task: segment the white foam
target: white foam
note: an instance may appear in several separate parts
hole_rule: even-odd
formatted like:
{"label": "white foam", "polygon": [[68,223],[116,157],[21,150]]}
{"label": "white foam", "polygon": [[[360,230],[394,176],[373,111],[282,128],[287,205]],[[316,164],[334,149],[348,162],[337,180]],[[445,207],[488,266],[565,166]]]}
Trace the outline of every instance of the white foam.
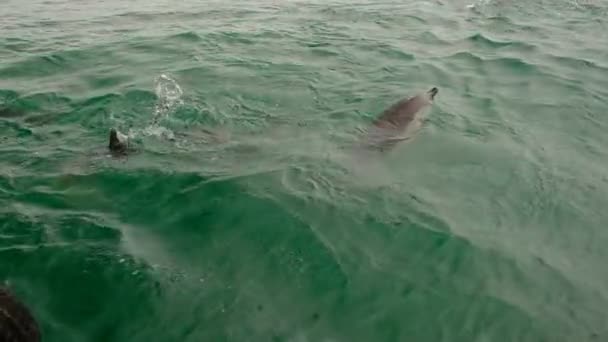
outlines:
{"label": "white foam", "polygon": [[153,124],[157,124],[161,120],[168,116],[174,108],[182,103],[181,98],[183,94],[182,89],[176,80],[165,74],[161,74],[155,81],[155,92],[158,98],[155,108]]}
{"label": "white foam", "polygon": [[151,125],[145,128],[142,131],[145,136],[151,136],[169,139],[170,140],[174,140],[175,136],[173,131],[165,127],[156,125]]}

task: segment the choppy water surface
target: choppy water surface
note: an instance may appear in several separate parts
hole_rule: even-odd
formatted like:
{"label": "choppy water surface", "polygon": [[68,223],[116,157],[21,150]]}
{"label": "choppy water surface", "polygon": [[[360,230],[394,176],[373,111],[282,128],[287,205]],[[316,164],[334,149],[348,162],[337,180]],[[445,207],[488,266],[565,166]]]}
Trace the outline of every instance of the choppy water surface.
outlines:
{"label": "choppy water surface", "polygon": [[[608,134],[608,4],[604,1],[272,1],[128,1],[4,1],[0,3],[0,275],[33,310],[48,341],[608,341],[608,248]],[[346,148],[386,106],[435,85],[441,90],[418,137],[379,158],[353,158]],[[107,137],[110,126],[129,133],[139,152],[118,160],[107,155]]]}

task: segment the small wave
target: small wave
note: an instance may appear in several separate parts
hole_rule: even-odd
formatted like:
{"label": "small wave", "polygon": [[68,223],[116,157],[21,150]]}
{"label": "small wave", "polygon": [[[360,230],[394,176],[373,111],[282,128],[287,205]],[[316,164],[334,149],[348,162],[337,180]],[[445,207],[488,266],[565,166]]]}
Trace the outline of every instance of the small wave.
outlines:
{"label": "small wave", "polygon": [[496,16],[492,16],[487,18],[486,20],[496,23],[504,24],[505,26],[509,25],[515,25],[515,24],[509,17],[497,15]]}
{"label": "small wave", "polygon": [[190,31],[174,35],[168,38],[173,39],[175,39],[182,40],[190,42],[198,42],[202,40],[201,36],[200,36],[194,32]]}
{"label": "small wave", "polygon": [[32,57],[12,64],[0,70],[0,74],[7,78],[17,78],[40,77],[54,75],[63,72],[67,67],[66,59],[61,56],[62,55],[55,54],[51,55]]}
{"label": "small wave", "polygon": [[18,38],[9,38],[11,37],[4,39],[4,41],[0,40],[0,47],[2,47],[6,49],[7,50],[19,53],[24,52],[31,48],[34,44],[31,41]]}
{"label": "small wave", "polygon": [[84,107],[93,106],[104,106],[108,104],[110,102],[115,100],[119,98],[120,96],[116,94],[108,93],[110,94],[106,94],[98,96],[97,96],[84,100],[80,105]]}
{"label": "small wave", "polygon": [[595,62],[580,58],[576,58],[565,56],[548,55],[548,57],[552,59],[562,66],[566,66],[575,69],[584,68],[595,69],[604,73],[608,73],[608,66],[601,66]]}
{"label": "small wave", "polygon": [[35,124],[37,125],[51,122],[64,112],[72,111],[73,103],[71,99],[61,96],[54,92],[33,94],[28,96],[21,96],[16,92],[5,92],[6,96],[4,102],[0,93],[0,117],[23,117],[25,122],[29,124]]}
{"label": "small wave", "polygon": [[19,97],[19,93],[15,91],[12,90],[0,89],[0,105],[5,105],[11,103]]}
{"label": "small wave", "polygon": [[326,49],[314,48],[316,49],[312,49],[311,52],[316,55],[323,57],[329,57],[340,56],[340,53],[336,51],[328,50],[330,49]]}
{"label": "small wave", "polygon": [[83,76],[83,78],[89,85],[93,89],[111,88],[115,88],[123,84],[132,79],[132,77],[128,75],[92,75],[90,76]]}
{"label": "small wave", "polygon": [[24,111],[17,108],[5,107],[1,107],[0,105],[0,118],[8,118],[19,117],[23,115]]}
{"label": "small wave", "polygon": [[459,60],[475,64],[475,65],[479,65],[483,63],[484,59],[477,55],[470,52],[465,51],[461,51],[446,57],[445,58],[452,60]]}
{"label": "small wave", "polygon": [[0,74],[5,78],[29,78],[34,79],[44,77],[59,75],[63,76],[78,70],[79,71],[89,70],[100,64],[98,60],[117,58],[110,50],[104,47],[96,46],[88,49],[75,49],[58,51],[54,53],[31,56],[15,62],[0,70]]}
{"label": "small wave", "polygon": [[491,67],[492,66],[503,68],[520,73],[529,73],[538,71],[538,67],[535,65],[527,62],[520,58],[510,57],[488,58],[484,58],[470,52],[465,51],[461,51],[446,57],[449,60],[459,60],[473,65],[476,67],[482,67],[483,64],[487,64]]}
{"label": "small wave", "polygon": [[133,20],[149,21],[152,20],[158,19],[158,17],[162,14],[156,13],[143,12],[135,11],[130,11],[132,12],[127,12],[114,15],[114,17],[128,17]]}
{"label": "small wave", "polygon": [[439,36],[437,33],[429,31],[419,33],[411,37],[417,42],[426,45],[444,46],[449,44],[451,43],[450,41]]}
{"label": "small wave", "polygon": [[520,58],[508,57],[501,57],[503,58],[492,59],[488,61],[498,66],[505,67],[510,70],[515,71],[522,73],[527,73],[538,70],[537,66],[529,63]]}
{"label": "small wave", "polygon": [[475,45],[479,47],[486,48],[500,48],[510,46],[516,46],[523,47],[528,50],[532,50],[536,48],[532,45],[520,42],[506,41],[500,41],[492,39],[488,37],[481,33],[478,33],[473,35],[466,38],[467,41],[471,42]]}
{"label": "small wave", "polygon": [[238,32],[218,32],[209,34],[209,38],[214,41],[230,43],[239,43],[241,44],[252,45],[256,43],[253,40],[249,39],[249,35]]}
{"label": "small wave", "polygon": [[387,44],[380,44],[382,45],[378,47],[377,51],[387,57],[402,61],[414,61],[415,59],[415,55],[408,53],[407,53],[400,49]]}

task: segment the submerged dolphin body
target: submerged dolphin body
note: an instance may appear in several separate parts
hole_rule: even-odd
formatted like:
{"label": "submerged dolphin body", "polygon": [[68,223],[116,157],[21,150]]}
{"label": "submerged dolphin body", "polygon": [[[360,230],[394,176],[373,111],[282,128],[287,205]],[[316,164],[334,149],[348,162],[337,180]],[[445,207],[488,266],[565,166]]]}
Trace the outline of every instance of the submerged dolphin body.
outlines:
{"label": "submerged dolphin body", "polygon": [[392,149],[397,143],[411,139],[413,135],[422,125],[422,117],[421,112],[427,107],[431,105],[434,98],[438,92],[438,88],[434,87],[426,92],[415,96],[411,98],[402,100],[396,103],[387,109],[373,122],[372,126],[368,129],[362,142],[364,146],[382,151],[386,151]]}
{"label": "submerged dolphin body", "polygon": [[[155,134],[169,141],[176,143],[186,141],[204,143],[223,143],[228,141],[229,137],[226,132],[218,131],[217,132],[206,128],[199,128],[195,130],[175,133],[170,130],[159,130],[160,134]],[[128,135],[122,133],[115,128],[111,128],[109,133],[108,148],[112,156],[117,157],[121,157],[140,152],[140,150]],[[161,128],[163,126],[155,126]]]}

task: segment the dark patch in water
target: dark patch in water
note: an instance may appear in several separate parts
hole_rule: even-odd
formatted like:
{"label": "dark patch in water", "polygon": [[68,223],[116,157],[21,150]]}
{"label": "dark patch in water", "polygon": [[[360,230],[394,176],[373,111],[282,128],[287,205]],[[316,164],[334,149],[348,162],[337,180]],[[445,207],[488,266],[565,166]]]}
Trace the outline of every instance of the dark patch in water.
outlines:
{"label": "dark patch in water", "polygon": [[186,32],[175,35],[171,37],[172,39],[188,41],[189,42],[197,42],[202,40],[202,38],[197,34],[191,31],[190,32]]}
{"label": "dark patch in water", "polygon": [[40,341],[40,333],[38,325],[28,308],[15,297],[8,289],[1,287],[0,290],[0,340],[8,342],[31,342]]}
{"label": "dark patch in water", "polygon": [[3,118],[12,118],[22,116],[25,112],[24,110],[7,107],[3,108],[0,108],[0,117]]}

